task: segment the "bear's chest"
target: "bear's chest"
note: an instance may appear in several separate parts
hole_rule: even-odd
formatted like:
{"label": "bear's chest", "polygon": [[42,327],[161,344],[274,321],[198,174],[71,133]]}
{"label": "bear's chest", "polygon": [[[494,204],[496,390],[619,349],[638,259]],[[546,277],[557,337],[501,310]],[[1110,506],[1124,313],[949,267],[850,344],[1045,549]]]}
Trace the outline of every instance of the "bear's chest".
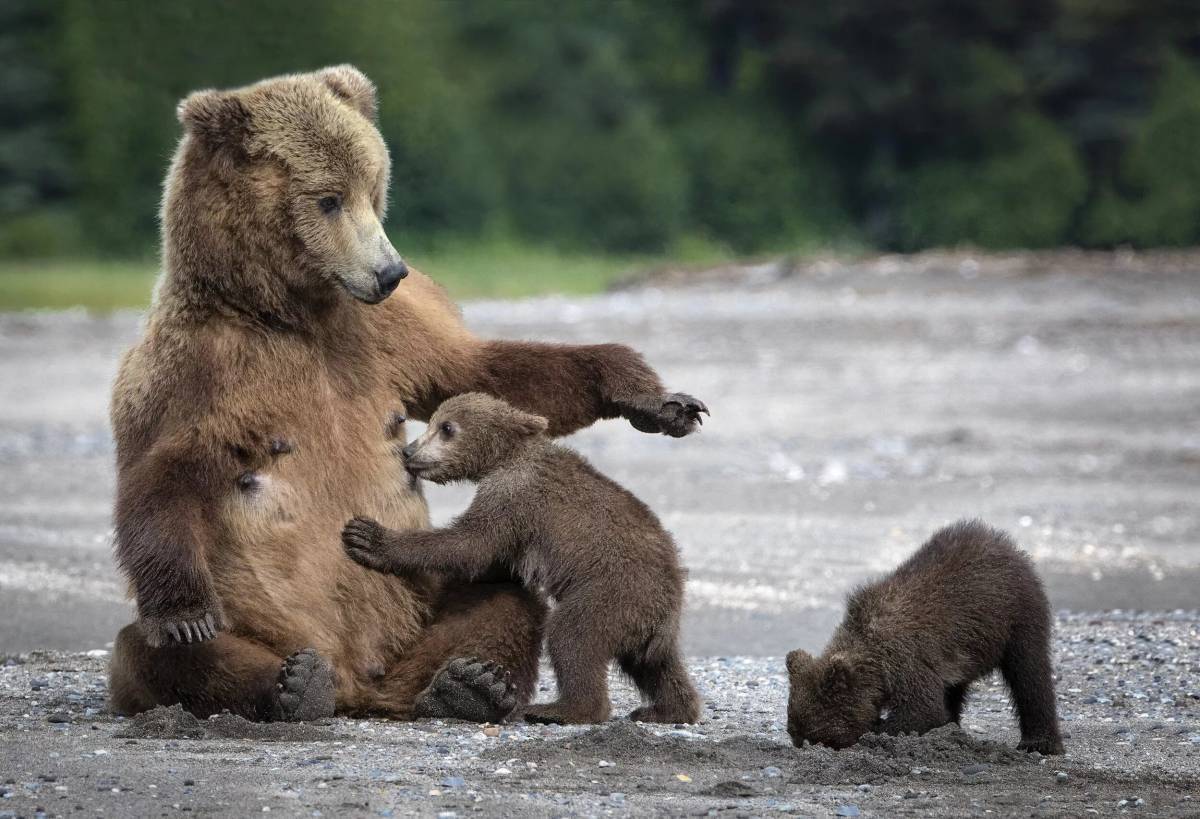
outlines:
{"label": "bear's chest", "polygon": [[336,545],[336,536],[347,518],[364,513],[404,528],[423,525],[427,518],[424,501],[404,469],[400,450],[406,442],[403,403],[379,379],[367,378],[356,389],[347,389],[344,380],[316,365],[292,371],[287,378],[264,373],[255,391],[261,399],[246,416],[246,434],[252,440],[275,442],[274,450],[247,464],[247,477],[234,486],[227,509],[237,540],[286,539],[293,542],[312,538]]}

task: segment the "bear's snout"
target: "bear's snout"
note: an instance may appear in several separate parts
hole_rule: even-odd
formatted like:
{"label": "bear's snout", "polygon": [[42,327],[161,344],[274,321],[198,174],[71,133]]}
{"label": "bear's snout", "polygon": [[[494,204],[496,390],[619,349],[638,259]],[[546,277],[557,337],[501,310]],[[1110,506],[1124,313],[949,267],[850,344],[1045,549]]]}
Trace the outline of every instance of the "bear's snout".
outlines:
{"label": "bear's snout", "polygon": [[404,446],[401,451],[405,459],[411,459],[416,450],[416,441],[413,441]]}
{"label": "bear's snout", "polygon": [[402,260],[390,263],[374,272],[381,296],[385,297],[391,294],[396,288],[399,282],[408,275],[408,267]]}

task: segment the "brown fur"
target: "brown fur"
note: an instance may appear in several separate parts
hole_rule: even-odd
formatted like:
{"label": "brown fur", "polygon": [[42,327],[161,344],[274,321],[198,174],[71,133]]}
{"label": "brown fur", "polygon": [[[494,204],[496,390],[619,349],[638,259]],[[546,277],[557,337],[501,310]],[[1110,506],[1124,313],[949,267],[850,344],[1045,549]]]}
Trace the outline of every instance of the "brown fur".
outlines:
{"label": "brown fur", "polygon": [[[279,78],[236,90],[196,92],[178,108],[185,131],[166,180],[162,218],[164,268],[142,339],[123,357],[110,409],[117,450],[116,555],[137,600],[139,620],[118,636],[111,672],[114,708],[127,713],[178,701],[200,714],[227,709],[253,717],[292,716],[272,691],[303,685],[284,665],[285,658],[310,645],[333,664],[338,711],[411,716],[416,696],[453,657],[476,655],[506,667],[521,699],[533,691],[543,606],[512,584],[447,585],[431,577],[391,578],[345,561],[338,538],[342,524],[351,514],[369,514],[401,530],[428,526],[426,503],[399,464],[405,416],[423,419],[446,397],[473,389],[496,393],[549,419],[554,434],[568,433],[601,418],[623,416],[639,427],[682,436],[695,428],[701,403],[668,393],[636,352],[618,345],[573,346],[476,340],[441,289],[416,270],[389,295],[404,270],[381,227],[389,170],[387,151],[375,126],[375,89],[359,71],[346,66]],[[495,686],[495,670],[472,664],[483,696]]]}
{"label": "brown fur", "polygon": [[867,731],[892,733],[923,732],[959,719],[970,684],[998,668],[1009,686],[1020,724],[1022,749],[1051,755],[1064,752],[1058,729],[1050,654],[1051,618],[1048,602],[1031,562],[1004,533],[974,521],[957,523],[939,531],[889,577],[856,590],[849,599],[846,617],[819,659],[795,650],[786,657],[791,685],[787,726],[796,746],[806,740],[840,749],[853,744]]}
{"label": "brown fur", "polygon": [[525,717],[534,721],[584,723],[606,721],[611,710],[606,685],[608,661],[616,659],[650,702],[629,716],[647,722],[687,723],[698,720],[700,702],[678,650],[678,634],[684,577],[673,541],[652,512],[634,496],[592,468],[582,457],[545,439],[546,421],[484,394],[466,394],[447,400],[435,413],[425,434],[404,449],[409,472],[439,483],[460,480],[478,481],[477,493],[468,510],[445,529],[396,533],[362,517],[350,522],[342,535],[348,553],[358,562],[381,571],[403,574],[436,571],[478,577],[500,562],[511,568],[529,585],[542,587],[557,603],[547,625],[549,652],[558,678],[559,700],[527,708]]}

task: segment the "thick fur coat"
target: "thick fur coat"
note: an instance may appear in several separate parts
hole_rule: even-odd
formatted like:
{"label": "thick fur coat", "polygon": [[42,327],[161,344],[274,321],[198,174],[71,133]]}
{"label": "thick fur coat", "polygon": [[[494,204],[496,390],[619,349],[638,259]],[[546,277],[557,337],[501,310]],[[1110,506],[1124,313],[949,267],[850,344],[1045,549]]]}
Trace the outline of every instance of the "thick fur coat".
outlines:
{"label": "thick fur coat", "polygon": [[684,578],[675,544],[652,511],[629,492],[600,473],[575,452],[545,440],[546,419],[516,409],[495,397],[474,393],[453,397],[437,409],[425,434],[404,449],[409,473],[440,483],[465,479],[479,484],[471,506],[447,528],[399,533],[363,517],[350,522],[342,535],[348,553],[358,562],[376,570],[402,574],[438,571],[477,579],[500,563],[530,586],[545,590],[556,602],[547,624],[547,645],[559,687],[559,700],[526,708],[525,719],[542,722],[591,723],[607,720],[611,709],[606,685],[609,662],[615,659],[649,702],[631,713],[632,720],[688,724],[699,719],[700,702],[681,657],[678,641]]}
{"label": "thick fur coat", "polygon": [[1032,563],[1005,534],[974,520],[943,528],[888,577],[856,590],[849,599],[845,618],[819,659],[797,650],[786,658],[791,684],[787,726],[795,745],[808,741],[840,748],[852,745],[867,731],[890,733],[923,732],[959,719],[971,684],[997,668],[1007,682],[1020,725],[1022,749],[1055,755],[1063,752],[1058,726],[1050,653],[1051,617],[1049,605]]}
{"label": "thick fur coat", "polygon": [[[362,73],[345,65],[309,74],[284,76],[232,91],[197,91],[178,106],[184,133],[167,177],[162,211],[164,267],[143,336],[122,360],[110,412],[117,451],[116,556],[136,598],[139,617],[117,638],[111,672],[113,706],[127,713],[178,701],[200,715],[227,708],[250,717],[293,719],[333,711],[321,689],[334,690],[337,710],[409,717],[417,713],[495,718],[533,690],[543,608],[515,584],[446,584],[432,577],[395,578],[366,570],[345,558],[338,536],[347,517],[367,514],[401,530],[427,527],[426,503],[399,460],[407,418],[427,419],[442,399],[471,390],[493,393],[548,419],[551,434],[563,435],[603,418],[625,416],[639,429],[681,436],[694,429],[699,404],[687,396],[666,394],[655,374],[633,350],[619,345],[573,346],[477,340],[442,290],[418,271],[408,271],[382,229],[390,173],[387,150],[374,124],[376,91]],[[457,656],[481,662],[448,663]]]}

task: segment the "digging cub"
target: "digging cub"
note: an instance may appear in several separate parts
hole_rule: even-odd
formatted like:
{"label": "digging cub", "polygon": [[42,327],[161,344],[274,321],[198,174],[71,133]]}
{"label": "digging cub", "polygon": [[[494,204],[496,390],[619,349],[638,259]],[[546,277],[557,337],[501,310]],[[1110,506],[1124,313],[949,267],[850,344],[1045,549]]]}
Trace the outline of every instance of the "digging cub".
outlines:
{"label": "digging cub", "polygon": [[850,596],[844,620],[819,659],[797,649],[786,656],[790,682],[788,730],[797,747],[806,740],[836,748],[851,746],[866,732],[921,733],[959,719],[971,684],[998,667],[1009,688],[1019,721],[1022,750],[1053,754],[1064,753],[1058,727],[1050,657],[1051,618],[1048,602],[1032,564],[1006,534],[976,521],[963,521],[940,530],[890,576],[858,589]]}
{"label": "digging cub", "polygon": [[629,718],[645,722],[690,723],[699,718],[700,700],[680,655],[678,635],[684,578],[674,543],[653,513],[630,493],[596,471],[583,457],[546,439],[547,421],[490,396],[473,392],[448,399],[436,410],[425,433],[403,449],[409,473],[437,483],[465,480],[479,483],[471,506],[445,529],[393,531],[367,518],[353,518],[343,530],[343,543],[349,556],[364,566],[389,573],[428,570],[479,577],[497,564],[506,564],[530,586],[543,588],[557,603],[547,622],[547,646],[558,681],[559,697],[555,702],[528,706],[523,715],[532,722],[593,723],[608,719],[611,708],[607,690],[607,666],[614,657],[649,702],[631,713]]}

